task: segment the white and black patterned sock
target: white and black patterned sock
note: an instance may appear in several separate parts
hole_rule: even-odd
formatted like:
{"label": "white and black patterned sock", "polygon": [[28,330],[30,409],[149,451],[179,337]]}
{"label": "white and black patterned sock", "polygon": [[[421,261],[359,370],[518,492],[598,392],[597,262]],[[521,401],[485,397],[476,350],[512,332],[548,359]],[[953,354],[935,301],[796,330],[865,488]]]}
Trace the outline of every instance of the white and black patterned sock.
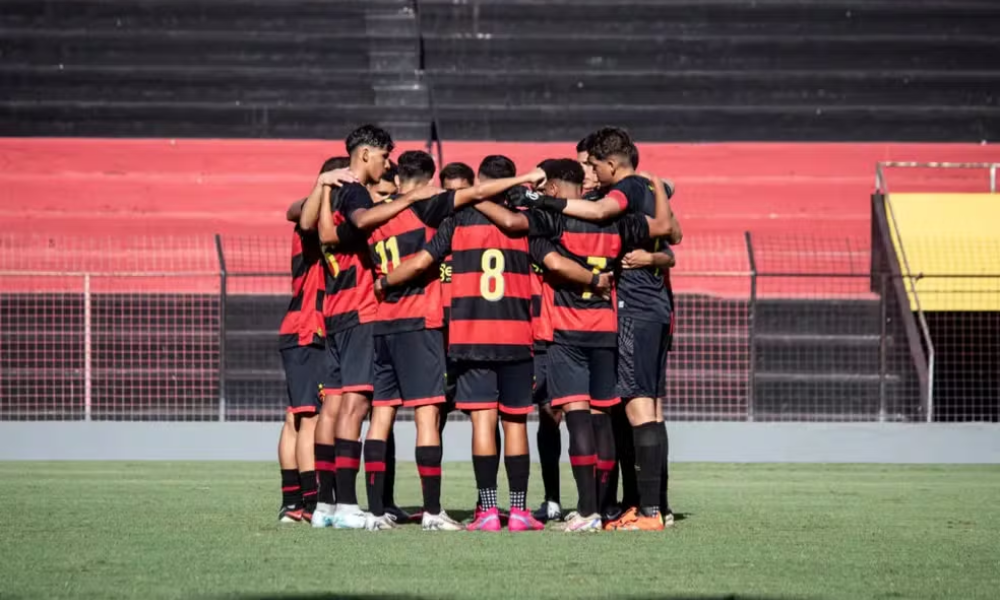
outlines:
{"label": "white and black patterned sock", "polygon": [[479,501],[480,505],[483,510],[489,510],[497,507],[497,492],[496,488],[486,488],[484,489],[479,489]]}

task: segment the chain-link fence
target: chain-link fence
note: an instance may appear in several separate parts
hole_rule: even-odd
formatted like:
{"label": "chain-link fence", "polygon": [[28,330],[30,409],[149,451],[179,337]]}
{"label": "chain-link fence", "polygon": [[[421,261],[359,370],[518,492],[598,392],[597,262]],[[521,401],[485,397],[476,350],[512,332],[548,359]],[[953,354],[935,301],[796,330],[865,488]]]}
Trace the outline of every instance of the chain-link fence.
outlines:
{"label": "chain-link fence", "polygon": [[[277,329],[289,299],[291,238],[242,238],[236,237],[113,239],[6,235],[0,238],[0,420],[196,420],[267,421],[281,419],[286,403],[284,376],[277,351]],[[909,285],[878,234],[872,240],[785,236],[690,236],[676,250],[678,265],[669,275],[675,293],[676,317],[673,351],[669,356],[665,413],[670,420],[844,421],[996,420],[998,334],[998,312],[941,314],[925,323],[936,344],[952,346],[949,384],[938,379],[936,413],[933,398],[933,369],[921,321],[908,302]],[[952,276],[942,294],[991,294],[1000,303],[1000,277],[978,277],[975,289],[956,288]]]}

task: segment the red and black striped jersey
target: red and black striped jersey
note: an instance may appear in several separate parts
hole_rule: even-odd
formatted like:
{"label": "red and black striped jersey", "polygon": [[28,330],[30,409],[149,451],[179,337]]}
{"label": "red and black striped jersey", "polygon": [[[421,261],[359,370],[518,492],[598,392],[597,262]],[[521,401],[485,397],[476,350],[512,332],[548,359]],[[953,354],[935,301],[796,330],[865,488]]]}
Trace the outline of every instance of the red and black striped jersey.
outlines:
{"label": "red and black striped jersey", "polygon": [[[433,237],[440,223],[453,212],[454,204],[454,191],[447,191],[424,201],[417,202],[380,227],[374,230],[368,240],[371,258],[374,263],[377,278],[390,273],[409,257],[420,252]],[[439,273],[429,270],[416,278],[401,285],[388,288],[382,302],[378,304],[375,325],[375,335],[438,328],[443,325],[443,309],[441,299],[441,285]]]}
{"label": "red and black striped jersey", "polygon": [[533,337],[531,316],[532,270],[527,237],[509,238],[481,213],[473,208],[465,208],[444,221],[426,249],[437,262],[452,254],[451,303],[449,330],[449,356],[456,359],[486,361],[513,361],[530,359],[532,352]]}
{"label": "red and black striped jersey", "polygon": [[[672,293],[665,280],[661,269],[652,266],[640,268],[623,270],[617,280],[618,298],[618,307],[620,314],[638,320],[669,324],[673,310]],[[606,195],[618,201],[620,206],[628,212],[641,215],[655,216],[655,194],[650,181],[637,175],[633,175],[625,178],[610,188]],[[639,248],[654,253],[668,249],[667,240],[660,238],[646,240]],[[667,193],[669,198],[671,192],[668,186]]]}
{"label": "red and black striped jersey", "polygon": [[[529,213],[532,239],[546,239],[556,243],[558,252],[597,274],[615,271],[625,253],[649,239],[649,227],[644,215],[627,215],[611,222],[593,223],[545,211],[536,210]],[[553,341],[560,344],[589,347],[617,347],[617,312],[615,306],[615,292],[609,301],[577,284],[554,281],[543,287],[543,309],[548,311]],[[536,261],[541,261],[547,251],[534,241],[531,254]]]}
{"label": "red and black striped jersey", "polygon": [[[377,302],[374,295],[373,266],[364,233],[356,229],[357,235],[344,239],[332,250],[324,250],[326,269],[326,293],[323,310],[328,335],[348,329],[359,324],[375,321],[377,311]],[[374,205],[366,188],[358,183],[348,183],[339,189],[333,204],[334,224],[338,226],[349,221],[348,216],[357,209],[371,209]]]}
{"label": "red and black striped jersey", "polygon": [[451,298],[452,257],[449,253],[442,261],[439,266],[439,278],[441,285],[441,292],[443,311],[443,315],[445,326],[450,322]]}
{"label": "red and black striped jersey", "polygon": [[325,344],[324,324],[322,311],[325,295],[323,257],[317,232],[305,232],[296,225],[292,239],[291,273],[292,277],[292,298],[279,329],[279,347],[283,349],[298,346]]}
{"label": "red and black striped jersey", "polygon": [[532,317],[532,324],[535,352],[543,350],[553,337],[549,312],[544,306],[543,299],[545,286],[549,284],[545,283],[545,274],[544,257],[549,253],[558,251],[554,244],[544,238],[534,238],[529,241],[532,260],[532,297],[531,301]]}

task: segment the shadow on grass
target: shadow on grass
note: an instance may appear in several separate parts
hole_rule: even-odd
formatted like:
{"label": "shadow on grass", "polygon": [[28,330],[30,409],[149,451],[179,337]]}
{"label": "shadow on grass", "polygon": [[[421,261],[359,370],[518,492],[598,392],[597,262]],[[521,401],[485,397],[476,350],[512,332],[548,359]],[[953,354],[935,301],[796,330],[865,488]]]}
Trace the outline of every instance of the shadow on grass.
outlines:
{"label": "shadow on grass", "polygon": [[[371,594],[286,594],[280,595],[276,594],[221,596],[217,600],[373,600],[377,599],[382,600],[439,600],[451,598],[456,596],[419,596],[407,594],[385,594],[373,593]],[[805,600],[805,598],[793,596],[747,596],[740,594],[734,594],[699,596],[680,596],[668,594],[660,595],[638,595],[632,596],[627,594],[619,596],[612,595],[592,596],[592,598],[617,598],[621,600]],[[585,595],[579,600],[590,600]]]}

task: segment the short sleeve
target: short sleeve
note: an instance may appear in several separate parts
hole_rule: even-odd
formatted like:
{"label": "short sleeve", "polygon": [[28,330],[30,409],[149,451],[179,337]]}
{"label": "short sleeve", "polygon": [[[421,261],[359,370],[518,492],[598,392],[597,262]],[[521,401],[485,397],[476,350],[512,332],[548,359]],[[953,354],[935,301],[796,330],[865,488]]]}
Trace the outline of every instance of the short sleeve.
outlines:
{"label": "short sleeve", "polygon": [[529,222],[529,237],[539,237],[553,240],[557,240],[561,237],[564,227],[565,217],[560,213],[556,213],[545,210],[535,209],[525,211]]}
{"label": "short sleeve", "polygon": [[627,251],[637,248],[649,241],[650,237],[649,227],[646,215],[633,213],[625,216],[616,221],[623,248]]}
{"label": "short sleeve", "polygon": [[629,176],[620,181],[609,190],[606,196],[615,200],[622,211],[630,210],[634,212],[640,211],[643,203],[645,194],[648,190],[648,185],[645,180],[637,176]]}
{"label": "short sleeve", "polygon": [[554,244],[548,238],[540,237],[529,239],[529,250],[532,261],[544,269],[544,258],[553,252],[558,252]]}
{"label": "short sleeve", "polygon": [[451,253],[451,245],[455,227],[455,217],[448,217],[442,221],[433,238],[426,244],[424,249],[431,254],[434,261],[438,263]]}
{"label": "short sleeve", "polygon": [[342,186],[339,201],[339,209],[343,216],[349,219],[352,213],[360,209],[369,209],[374,206],[369,193],[365,187],[356,183],[353,183]]}
{"label": "short sleeve", "polygon": [[455,198],[455,191],[449,190],[434,196],[426,200],[415,202],[411,207],[421,221],[426,225],[433,228],[439,227],[444,220],[454,212]]}

